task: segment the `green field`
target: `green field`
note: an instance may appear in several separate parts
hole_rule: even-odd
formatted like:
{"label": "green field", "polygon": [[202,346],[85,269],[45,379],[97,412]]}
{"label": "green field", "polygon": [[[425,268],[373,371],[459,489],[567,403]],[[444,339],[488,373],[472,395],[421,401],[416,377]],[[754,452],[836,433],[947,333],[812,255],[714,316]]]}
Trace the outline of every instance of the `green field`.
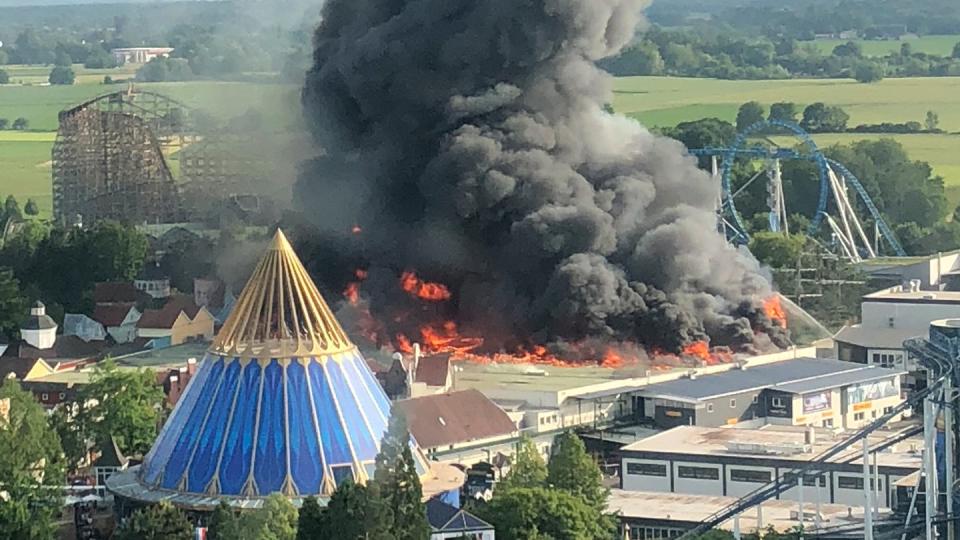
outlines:
{"label": "green field", "polygon": [[[126,65],[110,69],[88,69],[79,64],[72,67],[76,75],[75,84],[81,85],[92,84],[102,84],[105,76],[109,76],[115,79],[128,79],[133,77],[140,65]],[[9,65],[1,67],[10,75],[10,85],[41,85],[48,84],[48,78],[53,66],[21,65]]]}
{"label": "green field", "polygon": [[867,123],[923,121],[928,110],[938,111],[943,129],[960,132],[960,78],[923,78],[887,79],[879,83],[866,85],[849,80],[726,81],[722,80],[662,77],[628,77],[615,79],[615,110],[635,117],[648,126],[672,126],[680,122],[713,116],[733,122],[740,104],[749,101],[758,101],[767,105],[781,101],[794,102],[802,106],[819,101],[843,107],[851,116],[851,126]]}
{"label": "green field", "polygon": [[15,196],[22,206],[28,198],[32,198],[37,202],[42,216],[50,215],[52,208],[51,181],[51,151],[54,133],[26,133],[3,131],[0,135],[0,198],[11,194]]}
{"label": "green field", "polygon": [[[960,40],[960,36],[954,35],[940,35],[938,36],[924,36],[919,38],[900,40],[869,40],[857,39],[852,41],[860,44],[865,56],[876,57],[888,55],[895,52],[899,52],[903,43],[909,43],[915,53],[922,53],[939,56],[951,56],[954,47]],[[801,42],[802,45],[812,43],[824,54],[830,54],[836,46],[847,43],[852,40],[834,39],[824,39],[811,42]]]}

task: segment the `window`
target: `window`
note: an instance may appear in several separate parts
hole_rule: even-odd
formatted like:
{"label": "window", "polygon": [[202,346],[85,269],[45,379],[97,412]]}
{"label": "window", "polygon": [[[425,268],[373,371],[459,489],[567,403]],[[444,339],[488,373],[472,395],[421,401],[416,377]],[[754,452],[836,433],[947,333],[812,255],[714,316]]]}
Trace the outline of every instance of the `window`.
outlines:
{"label": "window", "polygon": [[758,403],[758,399],[759,395],[754,395],[752,399],[752,403],[754,404]]}
{"label": "window", "polygon": [[50,398],[49,397],[47,393],[42,393],[41,395],[41,399],[42,401],[46,401]]}
{"label": "window", "polygon": [[706,406],[706,410],[709,414],[710,413],[714,412],[714,406],[712,403],[708,403]]}
{"label": "window", "polygon": [[[838,476],[838,487],[842,489],[855,489],[862,490],[864,487],[863,477]],[[873,487],[873,483],[871,478],[871,488]]]}
{"label": "window", "polygon": [[736,399],[730,399],[730,408],[736,408]]}
{"label": "window", "polygon": [[771,403],[772,407],[777,408],[785,408],[785,403],[783,398],[781,397],[774,397],[771,399]]}
{"label": "window", "polygon": [[871,354],[871,363],[886,368],[894,368],[898,365],[902,364],[903,360],[903,353],[885,352],[883,353],[875,352]]}
{"label": "window", "polygon": [[829,428],[833,427],[834,424],[833,419],[827,419],[822,421],[822,427]]}
{"label": "window", "polygon": [[62,392],[58,394],[58,398],[61,400],[64,400],[65,398],[65,393]]}
{"label": "window", "polygon": [[[826,478],[824,475],[806,474],[803,477],[805,487],[812,487],[816,485],[820,487],[826,487]],[[787,485],[798,485],[798,474],[790,472],[785,474],[783,478],[783,483]]]}
{"label": "window", "polygon": [[644,476],[667,477],[667,468],[665,464],[642,463],[628,462],[626,466],[627,468],[627,474]]}
{"label": "window", "polygon": [[730,469],[730,480],[736,482],[769,483],[772,479],[772,473],[768,471],[748,470],[740,469]]}
{"label": "window", "polygon": [[891,406],[889,406],[884,408],[883,412],[885,415],[888,414],[892,413],[894,408]]}
{"label": "window", "polygon": [[683,478],[705,480],[719,480],[719,469],[706,467],[684,466],[678,466],[678,477]]}
{"label": "window", "polygon": [[865,416],[866,415],[862,412],[858,413],[855,413],[854,415],[854,419],[855,421],[859,421],[864,420]]}

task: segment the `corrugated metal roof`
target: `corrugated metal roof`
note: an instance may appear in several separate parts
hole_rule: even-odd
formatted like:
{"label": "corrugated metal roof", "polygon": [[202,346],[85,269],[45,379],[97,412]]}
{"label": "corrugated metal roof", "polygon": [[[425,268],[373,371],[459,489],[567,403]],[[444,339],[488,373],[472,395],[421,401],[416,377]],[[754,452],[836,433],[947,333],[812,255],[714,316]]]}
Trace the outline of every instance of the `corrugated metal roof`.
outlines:
{"label": "corrugated metal roof", "polygon": [[821,377],[785,384],[776,385],[775,389],[780,391],[797,394],[810,393],[838,387],[884,379],[900,374],[906,373],[905,371],[886,369],[876,366],[864,366],[864,369],[841,373],[834,375]]}
{"label": "corrugated metal roof", "polygon": [[[870,380],[884,376],[892,376],[900,372],[889,370],[883,370],[887,374],[879,375],[880,368],[835,360],[807,358],[802,358],[753,367],[742,370],[736,369],[727,372],[711,375],[702,375],[693,380],[688,378],[650,385],[642,389],[640,393],[648,397],[659,397],[687,401],[697,401],[715,397],[774,387],[780,389],[793,384],[798,388],[805,388],[800,382],[807,382],[810,387],[826,384],[833,387],[843,384],[830,382],[839,380],[857,382],[861,377]],[[842,374],[848,374],[841,379],[837,377]]]}

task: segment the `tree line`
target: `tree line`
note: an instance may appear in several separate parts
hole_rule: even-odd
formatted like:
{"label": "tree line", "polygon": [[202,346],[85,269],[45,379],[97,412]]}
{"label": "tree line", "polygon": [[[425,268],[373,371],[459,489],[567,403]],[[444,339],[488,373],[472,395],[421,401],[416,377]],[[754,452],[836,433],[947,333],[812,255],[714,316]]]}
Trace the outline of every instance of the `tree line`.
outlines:
{"label": "tree line", "polygon": [[852,78],[864,83],[877,82],[885,77],[960,76],[960,41],[949,56],[938,56],[914,51],[909,42],[903,43],[899,51],[882,57],[866,57],[859,42],[852,41],[836,46],[830,54],[824,54],[815,44],[780,35],[773,37],[744,35],[727,27],[663,28],[654,26],[618,55],[600,62],[600,66],[615,76],[644,76],[661,75],[739,80],[784,79],[799,77],[832,78]]}
{"label": "tree line", "polygon": [[850,116],[842,107],[829,105],[819,102],[809,105],[801,110],[798,104],[791,102],[783,102],[773,103],[768,110],[762,103],[751,101],[740,106],[736,119],[736,129],[741,132],[757,123],[765,121],[795,123],[809,133],[849,133],[940,134],[945,133],[940,127],[939,115],[934,111],[928,111],[922,121],[909,121],[902,123],[885,122],[878,124],[861,124],[854,127],[849,127]]}

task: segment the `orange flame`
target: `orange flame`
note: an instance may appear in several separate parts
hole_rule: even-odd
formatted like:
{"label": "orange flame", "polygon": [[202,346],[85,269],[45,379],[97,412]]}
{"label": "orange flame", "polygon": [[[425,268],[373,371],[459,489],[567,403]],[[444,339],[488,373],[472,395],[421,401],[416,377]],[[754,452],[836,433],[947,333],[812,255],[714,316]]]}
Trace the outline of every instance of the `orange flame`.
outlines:
{"label": "orange flame", "polygon": [[704,361],[710,361],[710,353],[709,344],[705,341],[696,341],[685,346],[682,350],[682,355],[697,358]]}
{"label": "orange flame", "polygon": [[438,302],[450,299],[451,294],[448,288],[444,284],[427,282],[418,278],[414,272],[410,271],[405,271],[401,277],[401,286],[406,292],[423,300]]}
{"label": "orange flame", "polygon": [[357,282],[349,282],[347,286],[343,293],[344,296],[351,305],[357,305],[359,301],[359,288],[360,284]]}
{"label": "orange flame", "polygon": [[783,328],[787,328],[787,318],[786,313],[782,306],[779,294],[775,294],[763,302],[763,310],[767,317],[775,324]]}
{"label": "orange flame", "polygon": [[358,225],[354,225],[351,229],[352,234],[357,235],[358,235],[362,232],[362,228]]}

